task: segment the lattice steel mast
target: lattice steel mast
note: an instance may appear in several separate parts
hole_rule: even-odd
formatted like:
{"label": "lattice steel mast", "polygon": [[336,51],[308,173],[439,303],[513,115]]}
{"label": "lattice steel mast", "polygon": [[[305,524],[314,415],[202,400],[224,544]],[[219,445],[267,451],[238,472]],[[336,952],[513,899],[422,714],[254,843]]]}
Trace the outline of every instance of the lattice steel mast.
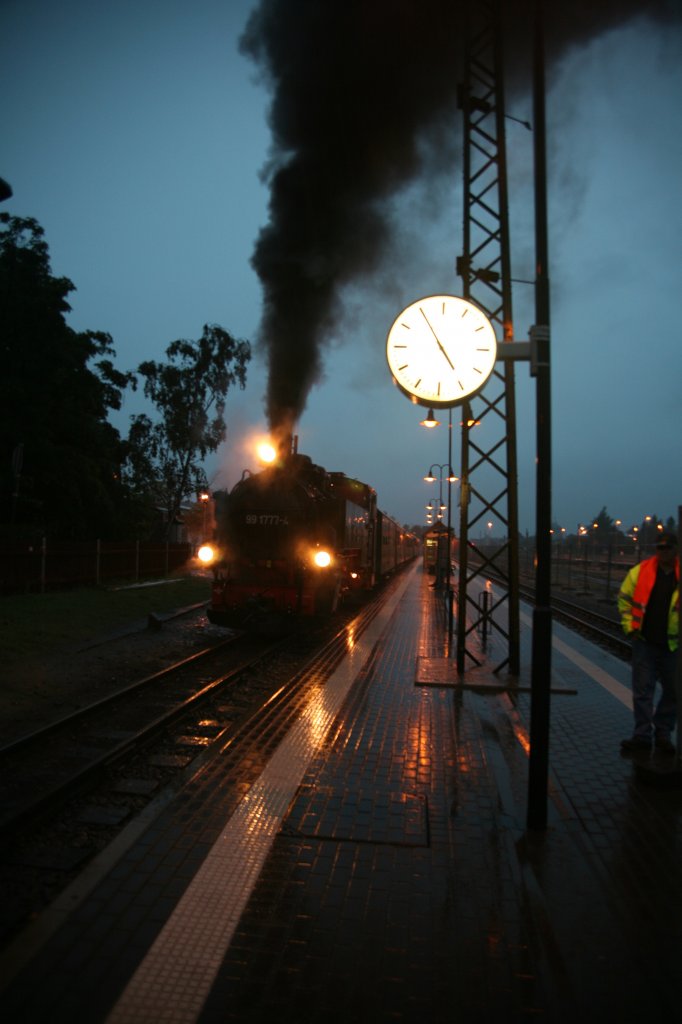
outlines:
{"label": "lattice steel mast", "polygon": [[[461,673],[469,663],[482,663],[473,652],[469,641],[475,631],[500,633],[509,645],[507,655],[494,669],[495,673],[507,665],[511,675],[519,674],[519,576],[515,385],[513,361],[505,360],[495,370],[483,392],[462,407],[462,442],[460,519],[460,567],[457,626],[457,668]],[[469,20],[463,79],[460,88],[460,104],[464,117],[464,200],[463,253],[457,260],[457,272],[463,281],[463,296],[477,302],[497,328],[504,343],[513,341],[510,249],[505,141],[505,113],[501,19],[498,2],[477,2],[469,4]],[[493,554],[478,547],[472,538],[473,528],[491,514],[507,528],[507,538]],[[493,574],[503,582],[501,596],[484,603],[472,594],[474,581]],[[500,625],[498,612],[507,604],[507,626]]]}

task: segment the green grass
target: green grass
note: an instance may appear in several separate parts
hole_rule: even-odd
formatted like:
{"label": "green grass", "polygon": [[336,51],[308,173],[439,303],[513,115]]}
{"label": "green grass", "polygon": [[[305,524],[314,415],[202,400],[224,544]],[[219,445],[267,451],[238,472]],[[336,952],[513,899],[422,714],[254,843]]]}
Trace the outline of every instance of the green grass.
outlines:
{"label": "green grass", "polygon": [[151,613],[164,613],[209,599],[211,586],[209,577],[187,576],[167,581],[153,581],[154,585],[120,589],[90,588],[40,594],[13,595],[0,597],[0,656],[4,666],[29,657],[52,654],[87,643],[114,632],[137,620],[144,619]]}

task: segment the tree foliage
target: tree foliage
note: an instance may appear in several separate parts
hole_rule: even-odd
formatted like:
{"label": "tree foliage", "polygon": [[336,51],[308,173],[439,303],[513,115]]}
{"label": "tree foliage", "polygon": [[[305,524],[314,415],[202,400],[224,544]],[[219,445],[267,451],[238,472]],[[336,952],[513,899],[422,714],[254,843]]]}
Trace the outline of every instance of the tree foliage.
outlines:
{"label": "tree foliage", "polygon": [[169,530],[185,500],[207,486],[202,462],[210,452],[215,452],[226,436],[224,414],[227,391],[235,384],[244,389],[246,380],[246,367],[251,357],[250,343],[235,338],[218,325],[205,325],[198,341],[178,340],[167,346],[167,362],[144,361],[136,371],[144,378],[144,394],[155,407],[158,418],[155,423],[146,413],[132,417],[124,476],[132,491],[165,510]]}
{"label": "tree foliage", "polygon": [[590,526],[598,528],[600,532],[600,536],[605,537],[616,529],[616,521],[608,514],[606,506],[603,506],[599,513],[589,521]]}
{"label": "tree foliage", "polygon": [[0,403],[0,515],[3,521],[49,531],[52,536],[87,538],[113,534],[119,521],[122,495],[119,469],[123,453],[119,432],[106,420],[109,412],[120,408],[124,390],[135,378],[114,368],[115,353],[110,335],[97,331],[76,332],[67,325],[64,315],[71,310],[66,297],[75,289],[70,279],[53,277],[43,230],[35,219],[14,217],[4,213],[0,217],[0,349],[2,361],[2,399]]}

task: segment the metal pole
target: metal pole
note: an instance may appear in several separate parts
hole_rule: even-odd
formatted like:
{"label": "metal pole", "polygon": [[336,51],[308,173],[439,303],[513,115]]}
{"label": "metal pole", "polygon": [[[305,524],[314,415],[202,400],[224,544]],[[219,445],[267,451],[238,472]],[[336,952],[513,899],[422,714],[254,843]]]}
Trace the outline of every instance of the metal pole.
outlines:
{"label": "metal pole", "polygon": [[[678,615],[678,621],[677,670],[675,674],[675,693],[677,697],[677,760],[678,766],[682,760],[682,615]],[[682,505],[677,506],[677,550],[679,559],[679,553],[682,549]],[[677,584],[678,595],[680,590],[680,580]]]}
{"label": "metal pole", "polygon": [[448,621],[448,657],[452,657],[453,637],[453,593],[451,583],[451,556],[452,552],[451,529],[451,509],[452,487],[451,475],[452,461],[452,408],[450,408],[448,422],[448,478],[447,501],[448,510],[447,523],[447,585]]}
{"label": "metal pole", "polygon": [[459,558],[458,612],[457,631],[457,670],[460,674],[464,672],[465,666],[465,654],[468,566],[468,516],[469,488],[469,449],[467,435],[469,429],[468,424],[471,418],[471,408],[469,402],[465,402],[462,406],[462,420],[463,418],[461,454]]}
{"label": "metal pole", "polygon": [[542,0],[536,0],[533,76],[536,275],[535,300],[537,357],[536,398],[537,449],[536,500],[536,542],[537,558],[535,604],[533,615],[530,746],[527,820],[528,828],[546,829],[547,820],[552,628],[551,606],[551,434],[550,345],[549,337],[550,317],[548,261],[546,157],[544,55]]}

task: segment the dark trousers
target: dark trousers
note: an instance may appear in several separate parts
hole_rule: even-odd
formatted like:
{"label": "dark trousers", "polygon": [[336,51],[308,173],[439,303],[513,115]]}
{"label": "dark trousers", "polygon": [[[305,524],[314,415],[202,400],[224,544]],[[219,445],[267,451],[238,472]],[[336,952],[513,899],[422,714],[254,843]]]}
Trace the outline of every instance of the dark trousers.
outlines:
{"label": "dark trousers", "polygon": [[[635,723],[634,735],[651,740],[652,726],[656,736],[668,739],[676,725],[675,679],[677,652],[672,651],[665,645],[649,644],[639,637],[633,639],[632,656],[632,675],[633,707]],[[657,704],[655,704],[656,683],[660,683],[661,693]]]}

